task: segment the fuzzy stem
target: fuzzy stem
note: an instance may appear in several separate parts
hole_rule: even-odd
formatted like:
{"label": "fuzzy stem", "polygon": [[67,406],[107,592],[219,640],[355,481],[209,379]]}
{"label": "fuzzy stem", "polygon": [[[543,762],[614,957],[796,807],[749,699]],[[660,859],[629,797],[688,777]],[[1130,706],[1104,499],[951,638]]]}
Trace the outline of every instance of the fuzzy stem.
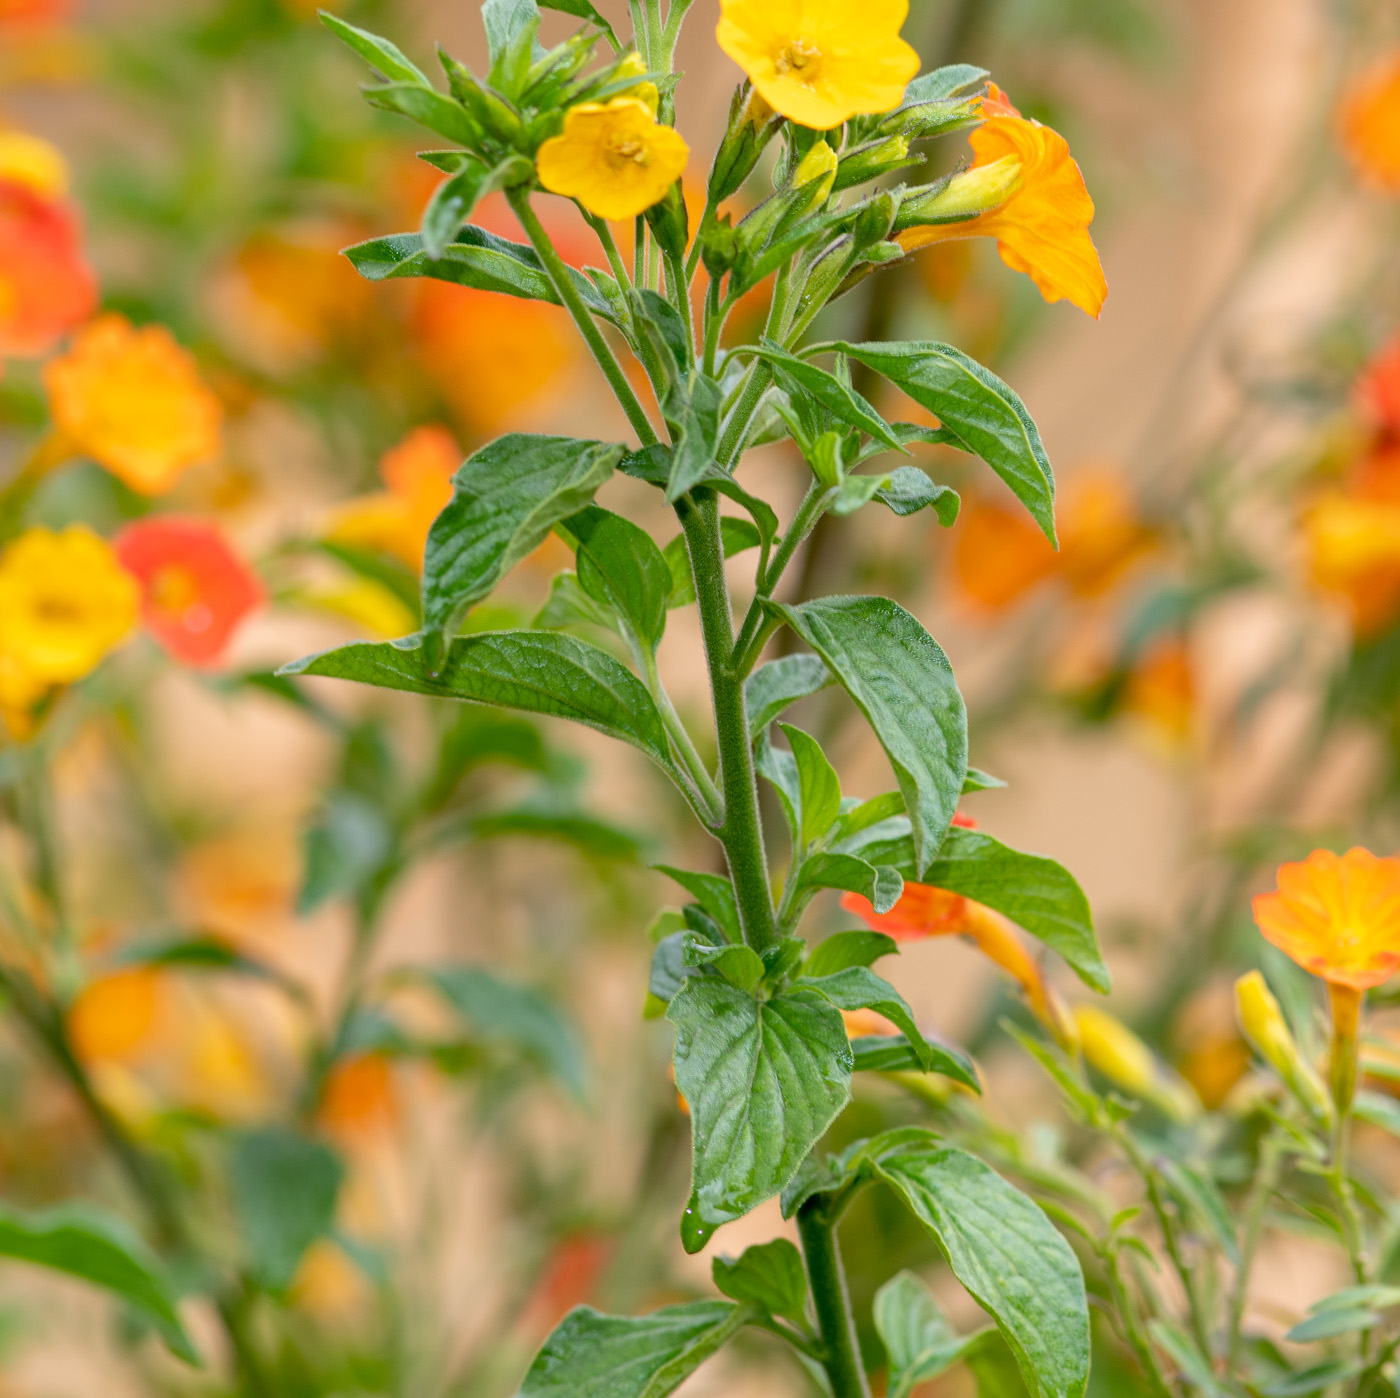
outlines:
{"label": "fuzzy stem", "polygon": [[833,1398],[869,1398],[870,1392],[861,1360],[845,1276],[840,1257],[831,1198],[818,1194],[803,1204],[798,1213],[798,1225],[812,1296],[823,1348],[823,1364],[830,1382]]}

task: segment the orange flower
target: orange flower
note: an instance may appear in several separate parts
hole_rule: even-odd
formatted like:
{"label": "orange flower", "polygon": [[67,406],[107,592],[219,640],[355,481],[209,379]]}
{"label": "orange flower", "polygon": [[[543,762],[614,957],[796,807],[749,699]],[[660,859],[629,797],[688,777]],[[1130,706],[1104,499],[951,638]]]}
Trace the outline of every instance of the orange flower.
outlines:
{"label": "orange flower", "polygon": [[1128,677],[1123,700],[1125,709],[1147,720],[1164,736],[1172,742],[1182,742],[1191,735],[1195,705],[1195,678],[1189,650],[1184,640],[1177,636],[1154,642],[1140,658]]}
{"label": "orange flower", "polygon": [[989,610],[1001,610],[1012,604],[1052,574],[1057,563],[1054,549],[1024,512],[988,502],[973,500],[964,508],[955,534],[952,562],[953,574],[963,593],[975,603]]}
{"label": "orange flower", "polygon": [[154,517],[128,526],[113,543],[119,562],[141,583],[142,615],[146,628],[171,656],[189,665],[206,666],[216,662],[243,618],[263,601],[263,591],[257,578],[213,525],[197,520],[172,517]]}
{"label": "orange flower", "polygon": [[1278,871],[1278,890],[1254,897],[1253,915],[1263,936],[1306,970],[1334,985],[1362,991],[1385,982],[1400,964],[1400,858],[1379,858],[1359,846],[1340,856],[1326,850],[1316,850],[1302,862],[1283,864]]}
{"label": "orange flower", "polygon": [[451,433],[442,426],[425,426],[415,429],[381,457],[379,470],[388,489],[349,501],[335,513],[328,536],[342,543],[391,553],[416,570],[422,568],[424,545],[432,522],[452,497],[452,479],[464,455]]}
{"label": "orange flower", "polygon": [[1349,604],[1356,633],[1363,638],[1382,632],[1400,613],[1400,501],[1389,502],[1334,493],[1315,501],[1304,517],[1311,576],[1317,587],[1340,594]]}
{"label": "orange flower", "polygon": [[1013,270],[1027,273],[1049,303],[1066,299],[1097,319],[1108,291],[1100,259],[1089,232],[1095,207],[1065,139],[1049,128],[1020,116],[994,85],[982,107],[986,121],[969,136],[974,155],[972,171],[985,170],[1003,160],[1019,162],[1020,173],[1009,194],[994,207],[963,221],[912,227],[898,233],[897,240],[908,253],[941,240],[994,236],[1003,262]]}
{"label": "orange flower", "polygon": [[36,27],[52,23],[66,16],[71,6],[68,0],[0,0],[0,30],[9,26],[20,27]]}
{"label": "orange flower", "polygon": [[1358,381],[1357,388],[1358,396],[1363,406],[1375,419],[1382,433],[1390,437],[1400,437],[1400,335],[1374,357]]}
{"label": "orange flower", "polygon": [[67,205],[39,193],[27,182],[5,178],[0,181],[0,356],[40,356],[52,350],[61,337],[92,314],[97,302],[97,284],[93,273],[83,258],[76,220]]}
{"label": "orange flower", "polygon": [[890,1036],[900,1032],[894,1024],[884,1016],[869,1008],[862,1008],[854,1010],[840,1010],[848,1037],[852,1039],[867,1036]]}
{"label": "orange flower", "polygon": [[326,1130],[341,1135],[368,1133],[393,1124],[398,1114],[398,1101],[392,1064],[383,1054],[365,1053],[346,1058],[337,1063],[328,1076],[323,1089],[317,1119]]}
{"label": "orange flower", "polygon": [[57,428],[77,450],[86,453],[133,489],[149,496],[168,491],[184,470],[217,454],[220,442],[221,407],[216,397],[202,382],[193,359],[161,325],[134,328],[123,316],[107,313],[88,325],[67,354],[50,362],[43,372]]}
{"label": "orange flower", "polygon": [[1077,597],[1095,597],[1107,592],[1152,547],[1153,535],[1138,516],[1134,501],[1121,475],[1108,467],[1081,468],[1067,482],[1059,520],[1060,551],[1056,567]]}
{"label": "orange flower", "polygon": [[79,994],[70,1007],[67,1018],[68,1037],[76,1055],[86,1064],[110,1060],[127,1060],[139,1053],[146,1043],[160,1016],[164,986],[160,973],[149,967],[137,967],[115,972],[92,982]]}
{"label": "orange flower", "polygon": [[1360,175],[1369,183],[1388,193],[1400,193],[1400,50],[1391,54],[1365,78],[1361,79],[1344,99],[1339,110],[1339,132],[1342,145]]}

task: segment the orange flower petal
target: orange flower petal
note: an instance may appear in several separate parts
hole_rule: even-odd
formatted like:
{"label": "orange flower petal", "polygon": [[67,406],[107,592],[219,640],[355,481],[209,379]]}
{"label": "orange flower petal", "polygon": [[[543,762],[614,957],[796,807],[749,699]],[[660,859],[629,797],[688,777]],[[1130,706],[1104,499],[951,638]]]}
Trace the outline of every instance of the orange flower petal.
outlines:
{"label": "orange flower petal", "polygon": [[1345,97],[1340,107],[1338,125],[1342,146],[1363,179],[1385,192],[1400,193],[1400,50],[1387,57]]}

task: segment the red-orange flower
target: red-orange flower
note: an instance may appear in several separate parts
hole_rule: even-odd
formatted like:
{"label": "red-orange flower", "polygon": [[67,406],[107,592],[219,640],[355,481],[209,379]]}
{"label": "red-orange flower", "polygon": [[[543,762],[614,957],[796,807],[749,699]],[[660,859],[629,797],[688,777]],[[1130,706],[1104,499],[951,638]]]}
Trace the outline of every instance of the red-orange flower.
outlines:
{"label": "red-orange flower", "polygon": [[1254,897],[1253,915],[1263,936],[1306,970],[1334,985],[1361,991],[1385,982],[1400,965],[1400,857],[1379,858],[1359,846],[1340,856],[1328,850],[1316,850],[1303,861],[1280,866],[1277,891]]}
{"label": "red-orange flower", "polygon": [[198,520],[159,515],[128,526],[114,541],[119,562],[138,580],[142,591],[142,618],[147,629],[171,656],[191,666],[207,666],[217,661],[243,618],[263,601],[263,590],[256,576],[213,525]]}
{"label": "red-orange flower", "polygon": [[90,316],[97,303],[97,280],[83,257],[77,223],[68,206],[35,190],[29,183],[18,180],[0,180],[0,356],[40,356],[52,350],[62,336]]}
{"label": "red-orange flower", "polygon": [[382,1053],[363,1053],[339,1061],[327,1077],[317,1113],[318,1124],[334,1134],[353,1136],[372,1133],[395,1122],[399,1108],[393,1065]]}
{"label": "red-orange flower", "polygon": [[0,0],[0,30],[9,27],[36,27],[52,23],[66,16],[71,7],[69,0]]}
{"label": "red-orange flower", "polygon": [[1389,193],[1400,193],[1400,50],[1387,56],[1368,76],[1358,82],[1342,102],[1339,112],[1339,132],[1342,145],[1357,170],[1368,182]]}
{"label": "red-orange flower", "polygon": [[1357,382],[1357,394],[1363,406],[1375,420],[1382,434],[1389,437],[1400,437],[1400,335],[1373,358]]}
{"label": "red-orange flower", "polygon": [[995,206],[962,221],[910,227],[897,235],[897,241],[909,252],[936,242],[987,235],[997,240],[999,255],[1010,269],[1028,274],[1049,303],[1065,299],[1097,319],[1108,294],[1105,275],[1089,230],[1096,210],[1064,137],[1037,122],[1021,117],[996,87],[991,87],[981,109],[987,119],[969,138],[974,154],[972,169],[965,177],[956,177],[948,197],[956,197],[957,179],[977,180],[975,173],[1005,161],[1019,164],[1019,174],[1009,192]]}

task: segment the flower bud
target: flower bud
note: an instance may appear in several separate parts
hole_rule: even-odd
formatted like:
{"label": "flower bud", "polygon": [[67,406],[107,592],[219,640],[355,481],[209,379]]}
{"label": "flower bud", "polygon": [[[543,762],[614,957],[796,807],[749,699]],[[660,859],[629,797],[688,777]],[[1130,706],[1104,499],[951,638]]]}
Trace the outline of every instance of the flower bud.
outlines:
{"label": "flower bud", "polygon": [[441,52],[439,56],[448,78],[451,94],[466,111],[474,124],[507,145],[519,146],[524,140],[524,126],[518,113],[490,87],[480,83],[464,64]]}
{"label": "flower bud", "polygon": [[858,147],[841,160],[834,186],[837,192],[876,178],[888,172],[911,164],[922,163],[922,156],[910,157],[908,140],[903,135],[892,135],[881,140]]}
{"label": "flower bud", "polygon": [[856,251],[863,251],[886,239],[893,227],[899,204],[890,192],[883,192],[859,206],[852,228]]}
{"label": "flower bud", "polygon": [[1094,1068],[1119,1087],[1157,1107],[1178,1122],[1188,1120],[1199,1114],[1199,1103],[1188,1083],[1162,1064],[1147,1045],[1115,1017],[1095,1006],[1081,1004],[1074,1013],[1084,1057]]}
{"label": "flower bud", "polygon": [[792,189],[805,195],[804,213],[824,202],[832,192],[839,164],[835,151],[824,141],[816,141],[798,164],[792,180]]}
{"label": "flower bud", "polygon": [[707,270],[712,277],[719,278],[729,271],[734,265],[740,253],[740,240],[737,231],[730,226],[728,214],[723,221],[714,223],[702,230],[701,237],[701,256]]}
{"label": "flower bud", "polygon": [[1021,181],[1023,166],[1018,156],[1008,155],[990,164],[961,171],[943,183],[906,194],[900,208],[897,223],[898,230],[927,225],[963,221],[997,208],[1009,198]]}
{"label": "flower bud", "polygon": [[[631,97],[644,102],[649,108],[654,116],[658,113],[660,102],[659,92],[655,84],[650,81],[646,81],[612,95]],[[637,52],[633,51],[626,55],[615,67],[612,74],[614,80],[629,77],[643,78],[649,70],[645,62]]]}
{"label": "flower bud", "polygon": [[663,198],[645,211],[645,217],[662,251],[669,257],[681,259],[685,257],[689,240],[688,213],[683,194],[680,180],[672,185]]}
{"label": "flower bud", "polygon": [[781,124],[781,119],[750,84],[745,83],[736,89],[732,102],[728,129],[719,148],[710,174],[707,193],[710,201],[716,205],[736,192],[752,172],[762,151]]}
{"label": "flower bud", "polygon": [[882,118],[879,128],[882,132],[901,134],[911,141],[942,135],[980,121],[980,97],[963,100],[938,99],[926,102],[919,102],[904,106]]}
{"label": "flower bud", "polygon": [[1311,1113],[1323,1117],[1327,1115],[1327,1100],[1320,1080],[1303,1058],[1283,1016],[1277,1001],[1269,990],[1262,974],[1255,969],[1235,982],[1237,1016],[1241,1029],[1251,1044],[1275,1070],[1293,1093]]}

